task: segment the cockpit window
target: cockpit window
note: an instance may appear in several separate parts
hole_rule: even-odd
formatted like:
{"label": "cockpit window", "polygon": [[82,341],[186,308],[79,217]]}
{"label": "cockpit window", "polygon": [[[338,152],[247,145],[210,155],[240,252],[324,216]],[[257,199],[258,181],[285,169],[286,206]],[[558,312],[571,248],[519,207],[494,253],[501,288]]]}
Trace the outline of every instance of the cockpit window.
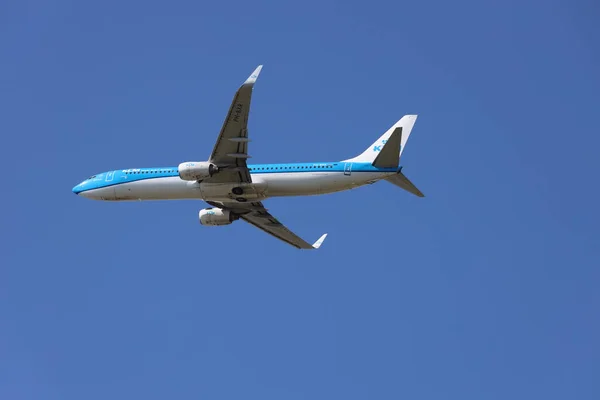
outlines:
{"label": "cockpit window", "polygon": [[94,175],[90,177],[87,179],[90,180],[96,177],[96,175]]}

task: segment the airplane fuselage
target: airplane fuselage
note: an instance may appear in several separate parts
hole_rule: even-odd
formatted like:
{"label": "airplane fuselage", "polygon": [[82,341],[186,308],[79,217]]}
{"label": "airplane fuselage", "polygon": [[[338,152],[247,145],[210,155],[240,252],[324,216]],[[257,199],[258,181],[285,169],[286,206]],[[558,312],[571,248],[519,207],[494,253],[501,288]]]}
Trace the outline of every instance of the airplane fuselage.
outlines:
{"label": "airplane fuselage", "polygon": [[[198,199],[207,201],[230,202],[260,201],[270,197],[319,195],[352,189],[366,184],[373,183],[388,176],[396,174],[398,168],[378,168],[369,163],[342,162],[331,162],[278,164],[260,164],[248,165],[252,183],[210,183],[202,181],[187,181],[180,178],[177,167],[126,169],[111,171],[94,175],[73,188],[73,192],[87,198],[110,201]],[[242,188],[242,194],[234,194],[234,188]]]}
{"label": "airplane fuselage", "polygon": [[335,162],[268,164],[246,164],[251,156],[248,152],[248,122],[252,91],[262,67],[258,66],[237,90],[208,160],[182,162],[176,167],[125,169],[109,171],[92,176],[71,189],[75,194],[92,199],[110,201],[159,200],[194,199],[206,201],[212,207],[199,210],[198,217],[200,224],[207,226],[219,226],[228,225],[238,220],[243,220],[278,239],[299,249],[319,249],[326,237],[327,232],[312,244],[304,240],[282,224],[263,204],[263,200],[273,197],[318,195],[342,191],[385,180],[420,197],[424,196],[400,171],[400,157],[418,115],[405,115],[361,153],[351,158]]}

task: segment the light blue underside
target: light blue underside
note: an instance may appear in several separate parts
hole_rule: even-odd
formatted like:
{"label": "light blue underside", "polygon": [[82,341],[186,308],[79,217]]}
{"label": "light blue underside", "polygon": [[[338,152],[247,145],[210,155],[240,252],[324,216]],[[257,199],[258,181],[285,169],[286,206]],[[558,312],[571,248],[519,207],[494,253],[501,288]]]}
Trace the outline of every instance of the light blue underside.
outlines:
{"label": "light blue underside", "polygon": [[[350,173],[373,172],[394,172],[398,168],[378,168],[369,163],[324,162],[316,162],[314,163],[296,163],[274,164],[256,164],[248,165],[251,174],[302,173],[329,172]],[[142,180],[178,176],[178,167],[158,167],[156,168],[140,168],[116,170],[97,174],[89,178],[73,188],[73,192],[77,194],[86,191],[120,184],[133,182]]]}

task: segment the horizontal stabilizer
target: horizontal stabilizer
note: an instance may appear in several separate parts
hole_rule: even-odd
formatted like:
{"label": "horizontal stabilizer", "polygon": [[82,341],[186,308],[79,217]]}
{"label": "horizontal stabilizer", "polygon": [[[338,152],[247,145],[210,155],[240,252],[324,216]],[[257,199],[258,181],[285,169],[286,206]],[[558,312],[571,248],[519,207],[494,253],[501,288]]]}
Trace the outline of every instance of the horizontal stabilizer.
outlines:
{"label": "horizontal stabilizer", "polygon": [[424,197],[424,194],[401,172],[398,172],[397,174],[387,178],[385,180],[419,197]]}

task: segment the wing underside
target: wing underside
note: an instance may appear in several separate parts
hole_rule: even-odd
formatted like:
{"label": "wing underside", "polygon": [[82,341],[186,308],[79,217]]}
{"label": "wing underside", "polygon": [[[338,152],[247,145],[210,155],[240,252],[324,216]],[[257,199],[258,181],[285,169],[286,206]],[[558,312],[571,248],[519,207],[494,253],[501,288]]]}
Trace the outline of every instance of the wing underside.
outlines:
{"label": "wing underside", "polygon": [[305,241],[283,225],[277,218],[270,214],[261,202],[253,202],[248,204],[209,202],[209,204],[219,208],[226,209],[240,217],[242,219],[267,233],[299,249],[318,249],[326,238],[327,234],[322,235],[315,243],[311,244]]}
{"label": "wing underside", "polygon": [[209,159],[220,168],[220,172],[205,181],[213,183],[229,182],[238,183],[248,183],[252,181],[247,167],[246,160],[251,157],[248,154],[248,143],[249,141],[247,128],[253,88],[263,65],[257,67],[251,75],[241,86],[236,93],[231,104],[219,135]]}

